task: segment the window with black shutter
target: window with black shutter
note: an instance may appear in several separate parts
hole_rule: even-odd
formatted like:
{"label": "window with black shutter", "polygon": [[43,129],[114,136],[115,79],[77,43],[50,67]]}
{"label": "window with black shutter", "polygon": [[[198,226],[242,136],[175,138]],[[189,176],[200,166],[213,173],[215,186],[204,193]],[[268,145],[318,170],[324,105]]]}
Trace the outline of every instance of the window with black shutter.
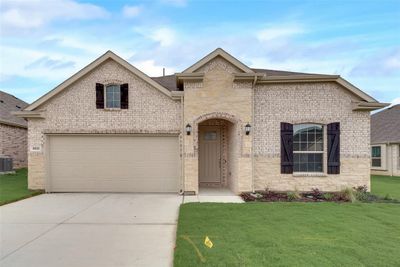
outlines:
{"label": "window with black shutter", "polygon": [[286,174],[294,173],[293,172],[293,125],[289,123],[287,123],[281,122],[281,128],[280,132],[281,136],[281,173]]}
{"label": "window with black shutter", "polygon": [[99,83],[96,83],[96,108],[99,109],[104,109],[104,85]]}
{"label": "window with black shutter", "polygon": [[120,105],[121,109],[128,109],[129,105],[129,88],[128,84],[123,84],[120,86],[121,96]]}
{"label": "window with black shutter", "polygon": [[327,125],[328,150],[327,169],[328,174],[339,174],[340,172],[340,123],[338,122],[334,122],[336,123],[331,123]]}

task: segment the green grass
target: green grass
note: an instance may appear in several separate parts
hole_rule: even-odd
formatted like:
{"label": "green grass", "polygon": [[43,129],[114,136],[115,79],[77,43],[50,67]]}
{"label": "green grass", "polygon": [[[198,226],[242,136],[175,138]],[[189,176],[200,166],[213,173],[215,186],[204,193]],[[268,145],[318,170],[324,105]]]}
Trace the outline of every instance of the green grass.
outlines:
{"label": "green grass", "polygon": [[385,197],[387,195],[398,200],[400,200],[400,177],[398,176],[384,176],[372,175],[371,178],[371,192],[376,195]]}
{"label": "green grass", "polygon": [[16,174],[12,174],[0,175],[0,205],[2,205],[22,199],[36,195],[37,195],[43,192],[39,190],[28,190],[27,185],[27,168],[16,170]]}
{"label": "green grass", "polygon": [[[400,204],[360,203],[356,204],[318,203],[256,203],[234,204],[199,203],[183,204],[180,209],[174,262],[174,266],[400,266],[400,257],[398,257],[400,249]],[[210,249],[203,244],[206,234],[215,245]],[[195,247],[198,249],[205,262],[201,261]]]}

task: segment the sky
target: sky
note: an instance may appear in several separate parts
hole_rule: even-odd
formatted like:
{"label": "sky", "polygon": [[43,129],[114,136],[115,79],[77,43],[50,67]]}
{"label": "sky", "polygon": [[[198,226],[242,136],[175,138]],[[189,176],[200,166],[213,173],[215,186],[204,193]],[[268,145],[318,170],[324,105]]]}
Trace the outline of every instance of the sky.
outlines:
{"label": "sky", "polygon": [[157,0],[153,1],[59,0],[0,0],[0,90],[8,92],[30,104],[110,49],[150,76],[161,76],[164,67],[167,75],[182,71],[219,46],[250,67],[340,75],[381,102],[400,103],[400,0],[361,1],[329,0],[302,1],[282,0],[267,1]]}

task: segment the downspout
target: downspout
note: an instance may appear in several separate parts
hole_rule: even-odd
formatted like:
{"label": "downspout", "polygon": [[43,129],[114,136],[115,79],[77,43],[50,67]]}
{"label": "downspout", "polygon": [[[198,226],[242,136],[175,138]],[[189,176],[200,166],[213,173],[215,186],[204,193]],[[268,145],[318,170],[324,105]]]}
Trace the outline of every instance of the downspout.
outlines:
{"label": "downspout", "polygon": [[184,95],[182,95],[181,98],[181,124],[182,122],[181,129],[182,146],[181,163],[181,171],[182,187],[180,191],[180,194],[184,194],[185,190],[186,192],[185,183],[185,131],[184,112]]}
{"label": "downspout", "polygon": [[254,95],[254,90],[257,80],[257,74],[256,76],[255,74],[254,79],[252,86],[252,129],[253,127],[251,138],[252,138],[251,155],[251,159],[252,177],[252,191],[254,194],[255,190],[255,177],[254,170],[255,172],[254,155],[254,134],[255,110],[254,99],[255,93]]}

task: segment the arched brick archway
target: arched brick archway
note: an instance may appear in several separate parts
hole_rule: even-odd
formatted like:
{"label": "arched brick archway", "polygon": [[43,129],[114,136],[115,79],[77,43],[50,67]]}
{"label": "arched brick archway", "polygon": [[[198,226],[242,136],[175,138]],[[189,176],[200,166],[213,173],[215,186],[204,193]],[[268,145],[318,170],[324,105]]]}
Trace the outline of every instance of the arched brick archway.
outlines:
{"label": "arched brick archway", "polygon": [[[214,112],[210,113],[204,114],[195,119],[192,125],[194,157],[197,161],[197,184],[203,187],[216,186],[225,187],[223,188],[231,187],[232,182],[233,182],[231,174],[236,178],[237,176],[237,170],[233,169],[233,162],[237,162],[232,158],[241,156],[242,147],[243,129],[242,121],[232,114],[221,112]],[[215,166],[215,164],[208,165],[208,163],[201,164],[200,159],[206,160],[201,155],[201,144],[200,137],[205,129],[211,129],[208,127],[219,127],[218,130],[221,139],[219,144],[221,148],[219,156],[220,164],[219,174],[220,178],[219,182],[211,183],[208,179],[202,180],[205,176],[201,176],[201,170],[204,170],[205,166]],[[230,150],[235,146],[235,154]],[[205,172],[212,172],[210,169]]]}
{"label": "arched brick archway", "polygon": [[242,133],[241,129],[243,128],[242,126],[242,122],[240,119],[233,115],[228,113],[222,112],[214,112],[210,113],[204,114],[195,119],[193,123],[193,128],[192,130],[193,134],[194,154],[196,158],[198,155],[198,128],[199,124],[208,120],[214,119],[225,120],[230,122],[236,126],[237,135],[239,136],[240,144],[240,148],[241,146],[241,139]]}

